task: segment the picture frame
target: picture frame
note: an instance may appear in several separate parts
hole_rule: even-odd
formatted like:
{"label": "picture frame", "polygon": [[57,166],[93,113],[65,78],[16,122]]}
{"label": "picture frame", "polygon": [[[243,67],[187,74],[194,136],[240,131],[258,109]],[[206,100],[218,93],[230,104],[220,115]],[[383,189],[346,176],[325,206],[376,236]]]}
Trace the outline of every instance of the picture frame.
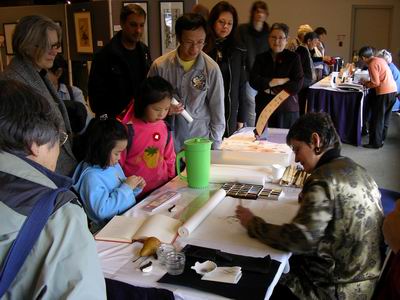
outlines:
{"label": "picture frame", "polygon": [[146,17],[145,21],[144,28],[141,41],[148,46],[149,46],[148,26],[149,13],[148,12],[148,5],[147,1],[140,2],[134,1],[125,1],[121,4],[124,6],[126,6],[130,4],[135,4],[141,6],[142,8],[146,13]]}
{"label": "picture frame", "polygon": [[160,1],[160,33],[161,55],[176,49],[178,42],[176,38],[175,31],[175,23],[178,18],[184,13],[184,1],[178,1],[170,2]]}
{"label": "picture frame", "polygon": [[12,45],[12,40],[15,28],[17,24],[18,23],[4,23],[3,25],[5,41],[6,55],[14,55],[14,53]]}
{"label": "picture frame", "polygon": [[93,54],[93,38],[92,34],[91,15],[89,11],[82,11],[80,12],[75,12],[74,15],[75,37],[76,37],[76,47],[77,53]]}

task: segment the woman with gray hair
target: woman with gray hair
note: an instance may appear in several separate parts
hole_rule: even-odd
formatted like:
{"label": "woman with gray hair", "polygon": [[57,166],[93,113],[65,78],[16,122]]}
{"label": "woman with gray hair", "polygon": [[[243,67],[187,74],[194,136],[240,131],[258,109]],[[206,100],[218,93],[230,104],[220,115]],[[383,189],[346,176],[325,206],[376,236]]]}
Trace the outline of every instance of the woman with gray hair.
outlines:
{"label": "woman with gray hair", "polygon": [[397,89],[396,102],[393,107],[392,110],[393,111],[399,112],[400,110],[400,71],[392,61],[392,56],[390,52],[385,49],[382,49],[377,52],[376,56],[385,59],[385,60],[388,64],[389,68],[391,71],[394,79],[396,83]]}
{"label": "woman with gray hair", "polygon": [[[12,42],[15,55],[6,69],[3,75],[5,78],[17,80],[26,84],[36,90],[39,94],[43,95],[54,109],[62,121],[61,125],[63,129],[70,137],[72,133],[67,111],[63,102],[58,98],[55,90],[47,75],[47,69],[52,67],[56,55],[60,52],[61,42],[61,30],[60,26],[47,17],[38,15],[22,17],[15,29]],[[77,163],[72,150],[71,137],[61,148],[56,171],[63,175],[71,175]]]}
{"label": "woman with gray hair", "polygon": [[[62,121],[53,104],[26,84],[13,80],[0,80],[0,192],[1,196],[0,201],[0,261],[2,265],[0,285],[0,299],[106,299],[106,293],[104,279],[97,256],[95,242],[87,227],[87,217],[78,201],[77,196],[69,190],[72,183],[70,179],[54,172],[61,146],[67,141],[67,136],[63,130]],[[53,200],[50,195],[54,195]]]}
{"label": "woman with gray hair", "polygon": [[[292,147],[296,160],[310,176],[306,179],[299,197],[299,211],[291,222],[280,226],[268,223],[256,216],[248,209],[241,206],[237,206],[236,213],[241,223],[247,230],[249,235],[276,249],[294,253],[290,259],[290,272],[282,277],[276,293],[280,293],[287,288],[300,299],[370,299],[380,272],[381,264],[380,246],[382,242],[381,229],[383,218],[383,213],[378,186],[366,170],[350,159],[340,155],[341,143],[330,117],[327,113],[308,113],[299,118],[290,129],[287,138],[287,144]],[[288,297],[282,297],[273,294],[271,299],[291,299]]]}

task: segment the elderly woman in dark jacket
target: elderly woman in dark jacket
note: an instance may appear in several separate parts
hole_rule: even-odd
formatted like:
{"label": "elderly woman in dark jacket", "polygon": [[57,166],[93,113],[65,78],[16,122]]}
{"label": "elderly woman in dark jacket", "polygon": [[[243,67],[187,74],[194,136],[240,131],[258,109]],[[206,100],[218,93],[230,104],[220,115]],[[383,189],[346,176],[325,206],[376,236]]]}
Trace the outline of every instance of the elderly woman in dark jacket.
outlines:
{"label": "elderly woman in dark jacket", "polygon": [[280,91],[284,90],[291,95],[272,115],[268,122],[268,127],[283,128],[290,128],[299,116],[299,106],[297,93],[301,90],[303,79],[303,72],[299,56],[295,53],[289,50],[285,49],[287,42],[289,29],[287,25],[282,23],[276,23],[271,26],[270,34],[268,38],[270,50],[256,56],[255,62],[250,74],[250,85],[258,91],[256,98],[256,120],[264,108]]}
{"label": "elderly woman in dark jacket", "polygon": [[208,20],[211,31],[208,40],[208,44],[205,52],[213,58],[219,65],[223,76],[225,96],[225,115],[226,123],[225,136],[230,136],[238,129],[244,126],[247,118],[246,101],[246,52],[235,43],[235,33],[238,23],[238,18],[236,10],[232,5],[225,1],[221,1],[214,6],[211,11]]}
{"label": "elderly woman in dark jacket", "polygon": [[56,55],[60,52],[61,42],[61,30],[60,26],[45,16],[33,15],[21,18],[15,29],[12,43],[15,55],[6,69],[3,75],[5,78],[12,79],[22,82],[33,88],[37,92],[46,98],[57,114],[61,119],[62,130],[67,133],[70,138],[62,145],[57,163],[56,172],[63,175],[71,175],[77,164],[74,154],[72,152],[72,132],[70,122],[65,104],[60,100],[54,87],[47,75],[47,70],[52,67]]}

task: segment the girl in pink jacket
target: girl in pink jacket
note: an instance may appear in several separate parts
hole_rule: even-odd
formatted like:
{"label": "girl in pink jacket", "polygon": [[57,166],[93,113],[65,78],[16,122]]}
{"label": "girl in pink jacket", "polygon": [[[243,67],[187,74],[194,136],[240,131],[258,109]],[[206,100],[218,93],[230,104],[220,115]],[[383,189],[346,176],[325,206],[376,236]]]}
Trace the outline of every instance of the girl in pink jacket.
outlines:
{"label": "girl in pink jacket", "polygon": [[157,76],[147,78],[141,85],[137,99],[135,99],[133,108],[123,121],[127,124],[128,130],[128,145],[126,151],[122,154],[120,162],[126,176],[134,175],[144,177],[146,184],[141,194],[141,198],[152,191],[165,184],[175,176],[175,159],[176,157],[172,135],[167,124],[164,120],[168,114],[171,104],[173,88],[170,83],[161,77]]}

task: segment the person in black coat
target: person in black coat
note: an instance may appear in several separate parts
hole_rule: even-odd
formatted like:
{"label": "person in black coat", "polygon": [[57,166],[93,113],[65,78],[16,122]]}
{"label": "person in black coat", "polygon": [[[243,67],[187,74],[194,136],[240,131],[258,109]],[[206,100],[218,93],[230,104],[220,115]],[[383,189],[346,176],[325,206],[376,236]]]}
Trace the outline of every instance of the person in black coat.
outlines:
{"label": "person in black coat", "polygon": [[211,11],[208,20],[211,31],[208,39],[208,43],[205,52],[213,58],[217,62],[220,67],[224,82],[225,100],[225,115],[226,123],[225,136],[229,136],[245,125],[247,119],[246,78],[246,50],[238,45],[235,38],[235,33],[238,23],[238,18],[236,10],[232,5],[225,1],[221,1],[214,6]]}
{"label": "person in black coat", "polygon": [[142,82],[146,77],[151,64],[151,59],[148,47],[140,41],[142,35],[146,17],[145,11],[138,5],[130,4],[121,8],[120,23],[122,28],[101,51],[95,54],[90,73],[88,86],[89,98],[89,102],[92,110],[97,117],[106,114],[110,117],[115,117],[123,113],[130,103],[136,96],[138,88]]}
{"label": "person in black coat", "polygon": [[257,90],[256,101],[256,120],[265,107],[280,91],[284,90],[290,94],[289,98],[281,104],[275,112],[271,116],[268,122],[268,127],[281,128],[289,128],[299,118],[299,107],[297,94],[301,89],[303,81],[303,72],[299,56],[295,53],[289,50],[285,49],[289,30],[288,25],[281,23],[274,23],[271,28],[268,40],[271,49],[256,56],[255,62],[250,73],[250,85]]}
{"label": "person in black coat", "polygon": [[249,83],[249,76],[255,60],[256,55],[264,52],[269,49],[268,39],[269,31],[269,26],[266,20],[269,15],[269,10],[267,4],[263,1],[255,1],[252,5],[250,13],[250,18],[249,22],[238,26],[236,33],[239,43],[246,48],[246,71],[247,75],[246,90],[246,94],[248,102],[247,107],[248,112],[247,123],[247,126],[255,127],[255,98],[257,91],[252,88]]}
{"label": "person in black coat", "polygon": [[308,87],[315,83],[317,78],[315,69],[312,57],[310,51],[316,47],[319,40],[317,33],[313,32],[308,32],[304,37],[304,43],[300,45],[295,51],[300,57],[304,75],[303,83],[301,91],[299,93],[299,101],[300,113],[301,115],[305,114],[306,105],[307,99]]}

